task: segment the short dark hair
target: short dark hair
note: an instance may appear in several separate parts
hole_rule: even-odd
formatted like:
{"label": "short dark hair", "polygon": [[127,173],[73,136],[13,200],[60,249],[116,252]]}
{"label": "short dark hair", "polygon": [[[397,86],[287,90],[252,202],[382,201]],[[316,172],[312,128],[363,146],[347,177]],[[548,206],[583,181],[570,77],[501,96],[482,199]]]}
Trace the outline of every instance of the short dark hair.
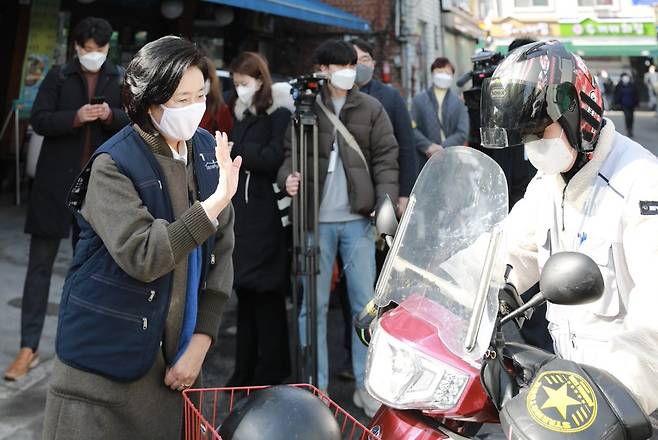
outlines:
{"label": "short dark hair", "polygon": [[75,42],[82,47],[88,40],[93,39],[98,46],[106,46],[109,42],[113,31],[109,22],[101,18],[93,17],[87,17],[80,21],[75,27],[72,34]]}
{"label": "short dark hair", "polygon": [[511,52],[517,48],[525,45],[537,42],[537,40],[532,38],[522,37],[524,38],[518,38],[514,40],[509,44],[508,48],[508,52]]}
{"label": "short dark hair", "polygon": [[332,64],[337,65],[353,65],[357,63],[357,54],[352,44],[342,40],[332,39],[324,42],[318,47],[316,49],[314,53],[314,63],[318,65],[328,65]]}
{"label": "short dark hair", "polygon": [[350,43],[354,46],[358,47],[361,51],[368,53],[370,56],[374,58],[374,46],[368,42],[360,38],[355,38],[350,41]]}
{"label": "short dark hair", "polygon": [[435,70],[433,69],[442,68],[449,66],[454,74],[455,71],[455,67],[454,66],[448,58],[442,57],[437,57],[431,65],[430,71],[431,71]]}
{"label": "short dark hair", "polygon": [[152,133],[156,132],[148,115],[149,106],[166,103],[175,92],[185,71],[192,66],[198,67],[202,72],[206,71],[205,60],[200,50],[192,43],[185,39],[173,36],[166,36],[144,45],[131,61],[126,70],[122,91],[123,103],[130,119],[144,130]]}

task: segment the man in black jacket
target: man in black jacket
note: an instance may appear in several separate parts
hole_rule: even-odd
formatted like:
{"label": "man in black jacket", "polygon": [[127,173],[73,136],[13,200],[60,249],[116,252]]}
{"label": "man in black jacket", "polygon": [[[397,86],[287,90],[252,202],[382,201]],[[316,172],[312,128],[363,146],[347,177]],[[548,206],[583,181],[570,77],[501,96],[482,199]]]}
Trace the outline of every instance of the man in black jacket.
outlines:
{"label": "man in black jacket", "polygon": [[374,59],[374,49],[372,45],[362,39],[357,38],[351,41],[357,53],[358,58],[356,82],[360,91],[376,98],[383,106],[393,126],[394,134],[399,146],[398,160],[399,164],[399,194],[398,209],[400,216],[407,205],[409,196],[415,182],[417,171],[416,157],[414,149],[414,142],[412,122],[405,103],[399,92],[392,87],[385,85],[372,77],[376,63]]}
{"label": "man in black jacket", "polygon": [[37,350],[42,331],[47,306],[51,275],[60,240],[69,236],[69,231],[73,225],[72,243],[75,249],[79,231],[72,215],[66,205],[66,196],[83,164],[88,161],[93,151],[129,122],[122,108],[120,88],[122,70],[106,60],[112,29],[107,21],[99,18],[89,17],[82,20],[73,31],[77,57],[62,66],[55,66],[49,71],[41,85],[32,109],[31,123],[35,131],[44,137],[43,144],[29,201],[25,230],[31,237],[28,266],[23,293],[21,324],[21,348],[15,360],[5,373],[5,380],[15,380],[23,376],[38,363]]}

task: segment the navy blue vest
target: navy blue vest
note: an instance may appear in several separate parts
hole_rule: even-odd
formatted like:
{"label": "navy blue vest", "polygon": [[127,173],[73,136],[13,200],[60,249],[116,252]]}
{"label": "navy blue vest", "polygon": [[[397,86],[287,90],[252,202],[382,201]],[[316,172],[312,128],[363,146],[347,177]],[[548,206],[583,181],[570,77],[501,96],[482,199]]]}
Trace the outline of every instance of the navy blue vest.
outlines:
{"label": "navy blue vest", "polygon": [[[98,154],[109,153],[120,171],[132,181],[142,201],[153,217],[173,222],[174,216],[165,178],[155,157],[145,142],[131,126],[127,126],[111,138],[97,150],[74,184],[69,196],[69,205],[74,211],[81,231],[71,267],[67,275],[60,304],[56,348],[57,355],[65,363],[75,368],[105,376],[115,380],[130,381],[139,379],[149,371],[155,361],[163,334],[170,301],[172,278],[171,272],[151,282],[144,282],[134,279],[117,265],[100,238],[79,213],[85,196],[92,164]],[[194,168],[198,200],[205,200],[215,191],[218,180],[218,168],[215,158],[215,140],[208,132],[199,128],[193,138]],[[204,287],[210,264],[214,264],[214,234],[203,245],[203,262],[201,278]]]}

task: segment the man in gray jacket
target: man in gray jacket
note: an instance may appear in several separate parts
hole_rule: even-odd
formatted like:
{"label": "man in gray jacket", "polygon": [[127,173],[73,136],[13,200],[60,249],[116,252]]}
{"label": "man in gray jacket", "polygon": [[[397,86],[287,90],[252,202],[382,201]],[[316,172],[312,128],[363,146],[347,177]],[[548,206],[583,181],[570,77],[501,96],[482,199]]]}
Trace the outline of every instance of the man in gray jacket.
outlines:
{"label": "man in gray jacket", "polygon": [[[328,387],[328,364],[326,331],[330,284],[334,262],[338,251],[343,258],[352,315],[359,313],[374,294],[375,270],[375,248],[373,227],[370,217],[378,198],[389,195],[395,204],[398,197],[398,146],[391,123],[382,105],[374,98],[359,91],[355,84],[357,56],[352,44],[339,40],[328,40],[315,50],[315,62],[329,78],[312,109],[318,117],[320,205],[319,212],[319,274],[317,280],[318,387],[324,390]],[[354,402],[370,416],[374,415],[380,404],[367,394],[364,385],[365,360],[367,351],[353,332],[352,345],[352,364],[357,386],[353,398]],[[292,169],[291,146],[291,129],[289,129],[284,143],[285,160],[278,174],[278,183],[291,196],[297,196],[301,175]],[[357,145],[352,145],[341,136],[329,118],[329,114],[336,115],[355,139]],[[306,337],[306,307],[303,303],[300,316],[300,338],[304,346]],[[307,206],[313,206],[310,191]]]}
{"label": "man in gray jacket", "polygon": [[454,67],[447,58],[439,57],[432,63],[431,68],[433,83],[432,87],[414,97],[412,105],[412,117],[414,125],[414,137],[417,154],[418,174],[432,155],[442,150],[443,146],[450,146],[463,145],[468,137],[469,129],[469,120],[466,106],[450,88],[453,83]]}

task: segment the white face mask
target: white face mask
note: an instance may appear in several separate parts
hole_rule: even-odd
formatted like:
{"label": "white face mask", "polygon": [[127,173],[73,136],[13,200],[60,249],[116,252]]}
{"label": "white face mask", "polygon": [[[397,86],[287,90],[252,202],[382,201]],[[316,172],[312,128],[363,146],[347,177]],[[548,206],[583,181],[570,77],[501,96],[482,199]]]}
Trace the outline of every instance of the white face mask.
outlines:
{"label": "white face mask", "polygon": [[525,144],[526,153],[533,166],[545,174],[550,175],[561,173],[569,170],[574,160],[574,154],[575,150],[568,145],[562,138],[563,129],[559,137],[546,139],[546,138],[529,142]]}
{"label": "white face mask", "polygon": [[448,73],[440,72],[433,75],[433,81],[434,85],[438,88],[445,89],[449,88],[452,84],[453,80],[453,75]]}
{"label": "white face mask", "polygon": [[206,108],[206,103],[202,102],[178,108],[172,108],[161,105],[163,113],[159,124],[151,114],[151,119],[156,129],[164,136],[171,139],[181,141],[185,141],[192,138],[202,119]]}
{"label": "white face mask", "polygon": [[80,62],[84,69],[90,72],[95,72],[99,71],[106,60],[107,56],[105,53],[96,51],[87,53],[81,55],[80,51],[78,51],[78,58]]}
{"label": "white face mask", "polygon": [[630,78],[627,76],[622,76],[621,78],[621,82],[624,84],[628,84],[630,82]]}
{"label": "white face mask", "polygon": [[351,90],[355,83],[356,73],[355,69],[344,68],[331,73],[330,80],[331,84],[335,87],[342,90]]}
{"label": "white face mask", "polygon": [[259,84],[256,80],[252,80],[247,86],[236,86],[236,92],[240,101],[247,106],[251,106],[252,104],[253,98],[255,94],[260,88]]}

